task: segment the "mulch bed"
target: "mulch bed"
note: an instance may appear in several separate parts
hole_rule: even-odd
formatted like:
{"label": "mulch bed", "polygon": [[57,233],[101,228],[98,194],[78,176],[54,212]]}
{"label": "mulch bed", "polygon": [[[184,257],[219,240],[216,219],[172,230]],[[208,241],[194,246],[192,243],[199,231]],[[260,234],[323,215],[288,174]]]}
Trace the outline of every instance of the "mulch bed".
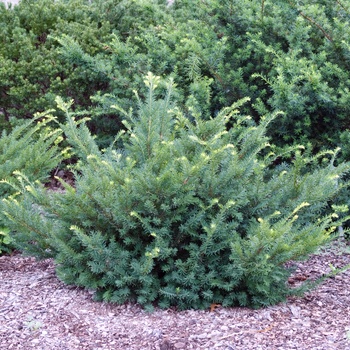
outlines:
{"label": "mulch bed", "polygon": [[[147,313],[138,306],[129,304],[117,305],[96,302],[92,301],[92,292],[63,284],[56,278],[53,260],[37,261],[33,258],[18,255],[0,257],[0,349],[73,350],[156,349],[160,350],[181,349],[255,349],[281,349],[350,350],[350,274],[349,270],[327,280],[315,290],[309,292],[302,298],[289,298],[285,303],[258,310],[253,310],[246,308],[216,308],[211,311],[193,311],[156,310],[152,313]],[[307,278],[315,278],[331,272],[330,266],[340,268],[350,263],[350,249],[345,242],[338,242],[306,261],[297,263],[297,271],[289,281],[295,286]]]}

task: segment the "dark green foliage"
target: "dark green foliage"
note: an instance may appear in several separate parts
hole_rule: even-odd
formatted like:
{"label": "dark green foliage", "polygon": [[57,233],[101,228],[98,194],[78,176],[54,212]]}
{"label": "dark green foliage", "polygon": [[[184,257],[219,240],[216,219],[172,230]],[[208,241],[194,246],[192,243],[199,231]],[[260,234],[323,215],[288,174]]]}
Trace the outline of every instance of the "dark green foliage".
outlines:
{"label": "dark green foliage", "polygon": [[[110,41],[104,43],[104,51],[91,55],[87,54],[81,47],[78,41],[66,36],[57,39],[62,46],[62,53],[67,61],[77,65],[91,76],[96,72],[109,81],[107,89],[100,91],[91,98],[98,105],[90,111],[94,120],[88,126],[100,137],[107,136],[117,132],[121,127],[122,115],[109,107],[114,102],[127,110],[135,105],[132,101],[133,91],[138,90],[141,97],[147,93],[141,77],[149,71],[161,76],[172,76],[177,85],[176,94],[176,100],[188,113],[200,115],[204,118],[210,117],[211,109],[220,109],[223,105],[211,108],[211,98],[214,69],[210,64],[218,64],[223,59],[225,40],[218,41],[215,33],[203,30],[203,23],[193,19],[188,23],[170,11],[160,6],[155,2],[122,2],[114,1],[117,7],[128,4],[119,14],[121,21],[115,24],[115,30]],[[132,30],[128,31],[119,30],[120,25],[133,21]],[[137,17],[132,17],[135,10],[143,12],[143,21],[138,22]],[[145,20],[145,16],[153,16]]]}
{"label": "dark green foliage", "polygon": [[6,9],[4,5],[0,3],[0,21],[1,25],[0,38],[0,110],[3,114],[3,118],[8,122],[10,117],[23,118],[32,118],[35,112],[47,110],[55,106],[54,97],[59,94],[68,97],[74,97],[76,103],[75,108],[82,109],[91,104],[90,95],[105,86],[105,82],[96,76],[87,76],[85,72],[78,67],[66,62],[60,53],[58,44],[50,35],[56,36],[68,34],[74,38],[79,38],[80,45],[87,53],[92,54],[103,49],[100,43],[111,32],[108,22],[103,22],[90,16],[91,9],[87,2],[79,0],[65,1],[41,0],[24,0],[12,9]]}
{"label": "dark green foliage", "polygon": [[[108,108],[112,99],[127,109],[133,90],[144,91],[139,77],[150,70],[161,76],[172,75],[177,85],[177,100],[184,110],[206,118],[217,113],[221,108],[249,95],[253,104],[243,107],[246,112],[252,114],[256,122],[263,115],[281,110],[285,112],[284,116],[278,119],[269,133],[274,143],[280,145],[310,142],[316,150],[342,145],[341,133],[348,128],[350,78],[349,74],[350,56],[349,36],[350,20],[349,10],[340,2],[307,1],[302,5],[289,1],[266,2],[262,1],[175,1],[174,5],[167,8],[154,2],[121,2],[112,0],[103,5],[110,10],[107,17],[111,22],[115,35],[111,41],[104,43],[105,51],[86,56],[77,63],[75,59],[79,44],[66,37],[62,38],[61,42],[66,60],[72,64],[76,63],[93,78],[98,71],[108,82],[94,98],[94,102],[100,102],[100,107],[93,111],[95,131],[102,135],[111,130],[117,131],[120,127],[120,116]],[[107,92],[107,97],[100,96]]]}
{"label": "dark green foliage", "polygon": [[[209,36],[208,32],[217,34],[217,42],[225,40],[222,51],[224,56],[215,64],[210,64],[210,75],[214,80],[212,87],[212,106],[228,105],[240,98],[247,96],[251,98],[254,109],[248,111],[258,120],[260,115],[281,110],[285,112],[284,116],[275,121],[274,127],[269,132],[274,144],[282,145],[293,143],[311,143],[317,150],[331,146],[336,148],[340,143],[339,133],[348,128],[350,75],[349,70],[350,64],[349,57],[350,14],[348,6],[341,1],[319,1],[309,0],[301,3],[293,1],[230,1],[191,2],[200,9],[196,14],[202,23],[197,25]],[[184,16],[185,1],[178,1],[175,6]],[[201,73],[207,75],[203,64]],[[201,40],[195,35],[196,42]],[[191,29],[186,29],[192,34]]]}
{"label": "dark green foliage", "polygon": [[277,155],[271,153],[265,133],[272,118],[264,118],[258,126],[249,118],[241,116],[237,109],[245,100],[223,110],[214,118],[186,117],[171,101],[172,81],[168,85],[166,98],[157,98],[156,87],[161,81],[150,73],[145,80],[149,90],[144,102],[139,98],[137,114],[123,112],[119,106],[112,107],[124,114],[126,133],[120,133],[115,141],[124,144],[120,149],[109,148],[101,153],[84,123],[76,124],[68,112],[69,106],[58,99],[61,108],[67,112],[67,123],[62,126],[68,141],[80,157],[75,187],[65,184],[66,193],[50,193],[22,175],[12,184],[23,193],[24,199],[21,203],[10,197],[3,201],[6,215],[11,219],[17,245],[26,252],[41,257],[52,256],[56,259],[58,276],[67,283],[95,289],[97,299],[119,303],[134,301],[149,307],[155,304],[165,308],[175,304],[180,308],[206,308],[211,304],[260,306],[278,302],[291,293],[286,282],[290,272],[284,265],[287,261],[303,259],[329,239],[329,235],[339,223],[332,209],[327,217],[319,217],[326,203],[336,196],[341,186],[337,186],[337,179],[349,170],[348,162],[334,167],[335,152],[326,152],[315,157],[306,157],[296,150],[293,162],[273,166]]}
{"label": "dark green foliage", "polygon": [[139,91],[141,97],[146,94],[140,77],[150,71],[161,76],[172,76],[177,85],[176,100],[185,113],[201,115],[203,119],[215,114],[221,109],[244,97],[250,97],[251,103],[243,107],[257,122],[262,115],[282,110],[286,114],[274,122],[276,126],[268,131],[273,143],[282,147],[286,144],[310,144],[317,150],[346,146],[341,136],[348,128],[350,76],[350,15],[348,6],[341,1],[308,0],[300,3],[293,0],[268,2],[258,0],[192,1],[176,0],[172,6],[166,6],[166,1],[114,0],[89,2],[81,0],[62,1],[42,0],[24,0],[11,11],[1,5],[0,18],[3,27],[0,37],[0,106],[7,120],[9,116],[30,117],[36,112],[52,107],[55,94],[75,99],[74,110],[89,109],[93,118],[88,124],[91,131],[99,136],[99,143],[106,145],[112,136],[121,129],[121,114],[109,108],[111,100],[126,109],[130,108],[133,90]]}

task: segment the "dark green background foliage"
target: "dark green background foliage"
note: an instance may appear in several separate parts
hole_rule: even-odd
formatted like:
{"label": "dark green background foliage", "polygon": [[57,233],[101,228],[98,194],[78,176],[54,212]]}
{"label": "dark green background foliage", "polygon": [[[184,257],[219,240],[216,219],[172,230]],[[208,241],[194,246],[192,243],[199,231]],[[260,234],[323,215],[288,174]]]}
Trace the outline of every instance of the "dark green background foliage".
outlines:
{"label": "dark green background foliage", "polygon": [[222,108],[241,98],[250,97],[252,102],[244,108],[257,120],[263,115],[282,110],[286,114],[274,122],[274,127],[268,131],[274,143],[283,146],[287,143],[311,143],[317,150],[340,145],[346,149],[349,110],[350,26],[350,12],[346,2],[306,0],[301,4],[293,0],[273,1],[175,1],[174,6],[166,6],[164,1],[93,1],[89,4],[83,1],[71,1],[25,0],[11,12],[1,6],[1,22],[5,24],[1,39],[1,107],[7,116],[25,117],[52,104],[56,94],[75,98],[74,108],[80,110],[91,107],[90,95],[99,106],[89,112],[95,115],[89,127],[103,139],[109,138],[121,127],[119,114],[109,108],[112,99],[127,109],[134,89],[142,95],[145,91],[140,77],[150,71],[161,76],[173,76],[177,86],[177,100],[185,111],[207,117],[216,113]]}
{"label": "dark green background foliage", "polygon": [[[43,188],[34,184],[24,176],[12,183],[23,193],[24,201],[20,202],[10,198],[4,201],[5,213],[12,221],[10,227],[17,232],[15,236],[18,247],[28,253],[41,257],[53,256],[56,260],[58,276],[67,283],[95,289],[97,299],[116,302],[135,301],[148,307],[155,303],[161,307],[176,305],[180,308],[206,308],[213,302],[229,305],[247,305],[257,307],[281,301],[290,293],[286,281],[291,272],[283,266],[285,262],[304,258],[327,240],[337,224],[333,210],[326,218],[320,215],[326,203],[334,198],[340,189],[336,180],[350,169],[348,163],[334,167],[335,152],[324,153],[312,158],[304,157],[296,150],[294,162],[271,168],[276,155],[272,152],[263,157],[259,156],[268,146],[265,131],[272,118],[265,119],[258,125],[246,117],[241,116],[236,109],[243,101],[223,110],[214,118],[189,120],[171,102],[172,82],[168,87],[168,95],[163,99],[158,99],[154,92],[160,79],[150,74],[145,81],[150,89],[145,102],[139,100],[138,115],[124,112],[126,132],[119,135],[123,142],[122,150],[110,148],[101,153],[84,123],[77,125],[69,114],[66,124],[62,126],[68,141],[80,158],[74,188],[65,183],[66,193],[49,193]],[[61,106],[68,113],[66,105],[59,101]],[[234,126],[227,131],[227,123]],[[113,107],[121,112],[120,106]]]}
{"label": "dark green background foliage", "polygon": [[32,117],[35,112],[46,110],[55,106],[54,100],[56,95],[61,95],[74,98],[76,102],[75,106],[81,109],[91,104],[90,96],[95,91],[104,87],[106,83],[97,76],[86,72],[79,67],[65,61],[60,52],[58,42],[49,36],[69,34],[72,38],[79,38],[79,42],[83,50],[90,54],[102,49],[100,41],[110,33],[111,29],[108,23],[97,21],[92,14],[91,8],[83,1],[57,2],[45,0],[34,1],[24,0],[12,10],[7,10],[4,5],[0,3],[0,21],[1,25],[0,40],[0,110],[7,121],[10,117],[25,118]]}

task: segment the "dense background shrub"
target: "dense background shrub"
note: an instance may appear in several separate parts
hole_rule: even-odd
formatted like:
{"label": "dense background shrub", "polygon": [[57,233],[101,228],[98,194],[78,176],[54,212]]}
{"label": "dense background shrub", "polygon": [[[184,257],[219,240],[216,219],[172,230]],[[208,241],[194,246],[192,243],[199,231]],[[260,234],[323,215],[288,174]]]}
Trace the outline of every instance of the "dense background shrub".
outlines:
{"label": "dense background shrub", "polygon": [[50,35],[61,35],[68,34],[74,38],[79,38],[80,46],[89,54],[93,54],[97,51],[102,49],[100,41],[110,33],[111,29],[108,23],[101,21],[93,16],[92,9],[87,2],[78,0],[76,1],[24,0],[12,9],[7,9],[3,3],[0,4],[0,21],[2,29],[0,33],[0,109],[3,127],[10,128],[9,122],[10,117],[23,118],[32,118],[34,114],[55,107],[55,95],[61,95],[74,98],[76,102],[75,108],[82,109],[91,104],[90,95],[95,91],[102,88],[105,83],[92,74],[87,75],[83,70],[65,61],[60,55],[58,44]]}
{"label": "dense background shrub", "polygon": [[302,156],[300,151],[294,150],[294,162],[272,166],[277,155],[270,151],[265,134],[272,117],[264,119],[257,125],[249,118],[239,114],[237,109],[245,100],[219,112],[215,118],[203,119],[194,115],[191,121],[171,102],[172,82],[168,84],[166,98],[157,98],[155,89],[160,83],[159,77],[149,74],[145,81],[149,91],[144,103],[139,97],[137,114],[124,112],[119,106],[112,107],[124,114],[126,131],[117,135],[124,145],[119,149],[111,147],[102,152],[83,122],[75,122],[68,112],[68,105],[59,100],[60,107],[67,112],[67,123],[62,125],[67,141],[79,156],[75,187],[65,184],[66,192],[50,193],[23,175],[11,182],[22,194],[25,200],[19,201],[11,197],[3,201],[5,213],[11,219],[17,246],[26,252],[41,257],[53,256],[57,262],[57,275],[65,282],[96,290],[96,297],[101,300],[117,302],[135,301],[148,307],[155,303],[164,308],[174,305],[184,308],[207,308],[213,301],[225,305],[247,305],[256,307],[281,301],[291,292],[286,283],[291,271],[284,266],[285,261],[304,259],[327,240],[338,224],[336,211],[342,211],[341,207],[334,207],[326,217],[319,216],[323,209],[337,194],[341,187],[336,180],[350,170],[348,162],[334,167],[335,152],[325,152],[314,157]]}
{"label": "dense background shrub", "polygon": [[[222,108],[244,97],[250,97],[251,103],[242,107],[258,121],[260,117],[281,110],[285,112],[284,116],[275,121],[275,127],[267,131],[273,143],[282,147],[286,144],[311,143],[315,150],[339,147],[347,149],[349,105],[350,15],[348,6],[341,1],[308,0],[301,3],[292,0],[268,2],[259,0],[235,1],[192,1],[178,0],[171,6],[166,6],[166,1],[76,1],[25,0],[11,11],[1,5],[1,22],[5,24],[0,39],[1,79],[1,107],[5,116],[30,117],[34,112],[48,108],[54,104],[54,95],[60,95],[74,98],[76,110],[90,109],[92,117],[89,126],[104,145],[121,127],[122,116],[109,108],[112,101],[128,109],[135,89],[142,95],[146,94],[140,77],[150,71],[161,76],[172,76],[177,85],[176,100],[187,114],[196,113],[204,118],[214,115]],[[348,157],[349,151],[345,150],[344,157]]]}
{"label": "dense background shrub", "polygon": [[[286,1],[267,2],[261,1],[179,1],[162,12],[154,9],[161,7],[154,2],[133,2],[130,8],[137,8],[142,14],[140,24],[134,16],[133,30],[116,32],[112,41],[106,44],[106,50],[80,61],[80,66],[95,71],[100,66],[109,68],[101,73],[110,77],[109,94],[100,104],[104,107],[108,106],[111,99],[117,100],[119,104],[128,103],[133,89],[142,90],[138,76],[150,70],[159,75],[172,75],[177,85],[178,101],[185,110],[191,106],[189,113],[196,113],[205,117],[215,115],[221,108],[249,95],[252,102],[244,108],[258,121],[260,116],[281,110],[285,112],[284,117],[278,119],[269,134],[275,144],[282,146],[295,143],[311,143],[316,150],[344,145],[342,134],[348,129],[350,79],[349,74],[350,55],[349,46],[349,9],[340,2],[308,0],[302,4]],[[67,60],[72,62],[77,49],[68,41],[63,45]],[[108,115],[110,120],[120,120],[120,116],[107,109],[95,115],[99,117]],[[123,12],[122,20],[132,18],[133,10]],[[112,27],[117,28],[119,24],[115,22]]]}

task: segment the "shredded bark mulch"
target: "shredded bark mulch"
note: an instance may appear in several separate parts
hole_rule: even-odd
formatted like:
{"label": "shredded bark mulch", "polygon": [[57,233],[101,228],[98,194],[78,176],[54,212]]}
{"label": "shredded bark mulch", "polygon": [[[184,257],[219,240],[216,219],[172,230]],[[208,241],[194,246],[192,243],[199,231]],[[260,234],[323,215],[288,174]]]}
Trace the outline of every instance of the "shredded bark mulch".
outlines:
{"label": "shredded bark mulch", "polygon": [[[120,305],[92,302],[92,292],[66,285],[59,281],[55,275],[55,268],[52,260],[37,261],[33,258],[14,255],[0,257],[0,349],[73,350],[156,349],[160,350],[181,349],[242,349],[246,350],[270,349],[326,350],[330,349],[345,350],[350,349],[350,274],[349,270],[327,280],[315,290],[306,294],[303,298],[289,298],[286,303],[258,310],[253,310],[246,308],[224,308],[218,307],[203,311],[191,311],[157,310],[149,314],[138,306],[129,304]],[[319,277],[330,272],[332,267],[340,268],[350,263],[350,249],[344,240],[332,245],[307,261],[297,264],[297,270],[290,280],[291,285],[297,285],[306,279]]]}

